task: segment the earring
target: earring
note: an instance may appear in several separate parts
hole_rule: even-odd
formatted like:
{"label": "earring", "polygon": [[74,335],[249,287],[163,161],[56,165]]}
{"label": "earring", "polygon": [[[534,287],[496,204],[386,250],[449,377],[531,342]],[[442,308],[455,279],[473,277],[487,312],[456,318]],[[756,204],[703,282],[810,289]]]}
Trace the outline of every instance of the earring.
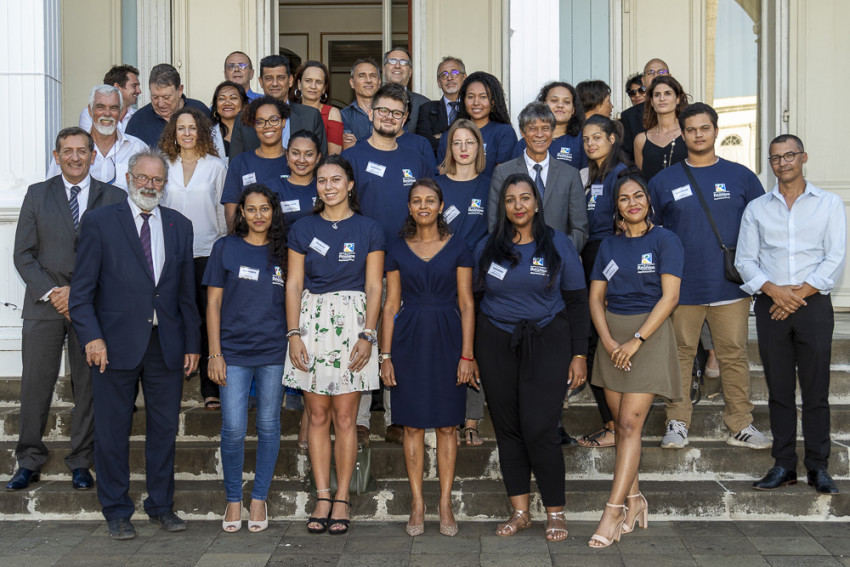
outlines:
{"label": "earring", "polygon": [[295,98],[301,98],[302,96],[302,94],[299,89],[296,88],[293,93]]}
{"label": "earring", "polygon": [[328,93],[324,91],[320,98],[320,102],[324,103],[327,102],[328,98]]}
{"label": "earring", "polygon": [[535,213],[539,211],[539,209],[537,206],[535,209]]}

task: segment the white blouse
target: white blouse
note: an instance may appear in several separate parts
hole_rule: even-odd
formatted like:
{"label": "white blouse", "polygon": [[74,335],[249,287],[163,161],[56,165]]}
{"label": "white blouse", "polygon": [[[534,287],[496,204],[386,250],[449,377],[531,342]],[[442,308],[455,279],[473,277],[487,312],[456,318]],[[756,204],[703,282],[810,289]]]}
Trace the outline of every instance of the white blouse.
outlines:
{"label": "white blouse", "polygon": [[188,185],[184,185],[182,157],[169,165],[168,181],[162,204],[179,212],[192,221],[194,236],[193,249],[195,258],[209,256],[213,243],[220,237],[226,235],[226,226],[223,206],[220,202],[227,169],[224,163],[218,158],[208,155],[199,159]]}

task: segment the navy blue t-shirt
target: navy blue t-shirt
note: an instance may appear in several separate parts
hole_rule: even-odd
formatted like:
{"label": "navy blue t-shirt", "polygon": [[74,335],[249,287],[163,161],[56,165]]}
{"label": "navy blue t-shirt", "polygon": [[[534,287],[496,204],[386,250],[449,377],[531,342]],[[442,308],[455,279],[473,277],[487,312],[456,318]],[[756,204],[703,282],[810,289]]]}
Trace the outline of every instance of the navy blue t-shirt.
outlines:
{"label": "navy blue t-shirt", "polygon": [[420,155],[429,167],[429,178],[437,174],[437,166],[433,149],[429,141],[425,138],[416,134],[404,133],[396,139],[400,147],[414,152]]}
{"label": "navy blue t-shirt", "polygon": [[221,204],[238,203],[244,187],[253,183],[264,183],[274,190],[274,183],[283,179],[290,174],[290,170],[285,155],[277,158],[269,159],[260,157],[252,150],[238,154],[230,161],[221,198]]}
{"label": "navy blue t-shirt", "polygon": [[453,181],[446,174],[438,177],[434,180],[442,190],[444,199],[443,216],[453,233],[466,241],[471,251],[475,249],[478,243],[487,236],[487,212],[490,178],[482,173],[472,180],[464,181]]}
{"label": "navy blue t-shirt", "polygon": [[341,156],[348,160],[354,170],[356,190],[359,198],[363,215],[378,222],[384,230],[385,242],[396,238],[408,214],[407,206],[409,188],[419,179],[430,177],[432,172],[427,163],[417,152],[406,149],[400,145],[394,151],[384,151],[374,148],[367,140],[341,152]]}
{"label": "navy blue t-shirt", "polygon": [[[561,259],[561,270],[556,274],[554,284],[547,289],[549,274],[543,258],[535,256],[536,242],[513,246],[520,258],[519,263],[513,268],[508,261],[486,267],[484,279],[484,294],[481,304],[481,310],[495,326],[512,334],[516,323],[523,320],[535,321],[540,328],[546,325],[566,307],[560,291],[585,289],[584,273],[575,247],[565,234],[559,231],[552,231],[555,248]],[[480,242],[475,251],[475,266],[477,271],[487,240]]]}
{"label": "navy blue t-shirt", "polygon": [[678,237],[672,232],[660,227],[654,227],[648,233],[638,237],[630,238],[622,234],[608,237],[601,243],[591,275],[591,280],[607,281],[607,309],[613,313],[624,315],[647,313],[651,311],[662,296],[661,274],[667,274],[682,278],[684,262],[684,250]]}
{"label": "navy blue t-shirt", "polygon": [[285,304],[285,277],[280,266],[269,264],[268,245],[256,246],[245,242],[243,238],[235,235],[228,235],[215,242],[209,257],[203,279],[204,285],[223,289],[220,323],[220,343],[226,364],[240,366],[284,365],[287,350]]}
{"label": "navy blue t-shirt", "polygon": [[[480,131],[483,139],[486,162],[486,167],[483,174],[491,178],[496,165],[509,161],[512,157],[517,141],[516,133],[510,124],[501,123],[490,121]],[[437,156],[437,163],[443,163],[447,150],[447,136],[441,136]]]}
{"label": "navy blue t-shirt", "polygon": [[[579,169],[587,167],[588,163],[584,150],[581,136],[573,136],[569,134],[564,135],[553,139],[548,151],[553,158]],[[515,147],[513,157],[514,158],[521,156],[526,149],[527,145],[525,140],[521,136]]]}
{"label": "navy blue t-shirt", "polygon": [[618,178],[618,174],[627,167],[621,162],[610,172],[606,175],[602,183],[592,183],[589,191],[586,192],[586,198],[589,233],[588,241],[602,240],[606,237],[614,234],[613,219],[617,208],[614,199],[614,186]]}
{"label": "navy blue t-shirt", "polygon": [[366,258],[369,253],[378,250],[382,251],[386,249],[383,231],[378,223],[359,214],[355,214],[347,219],[337,222],[338,229],[334,229],[332,223],[324,219],[318,213],[298,220],[291,228],[288,235],[288,244],[290,249],[305,256],[305,275],[304,288],[315,294],[320,294],[341,291],[365,291]]}
{"label": "navy blue t-shirt", "polygon": [[[685,249],[685,261],[679,303],[686,305],[700,305],[743,298],[747,296],[737,285],[724,277],[723,253],[699,200],[690,184],[682,161],[658,173],[649,183],[650,196],[655,213],[655,222],[676,233]],[[724,244],[728,247],[736,246],[741,219],[746,205],[765,192],[757,176],[744,166],[720,158],[714,165],[691,169],[714,219]]]}
{"label": "navy blue t-shirt", "polygon": [[312,214],[317,196],[317,184],[315,178],[306,186],[296,185],[292,183],[288,178],[284,178],[268,184],[279,196],[286,225],[290,228],[294,222],[305,216]]}

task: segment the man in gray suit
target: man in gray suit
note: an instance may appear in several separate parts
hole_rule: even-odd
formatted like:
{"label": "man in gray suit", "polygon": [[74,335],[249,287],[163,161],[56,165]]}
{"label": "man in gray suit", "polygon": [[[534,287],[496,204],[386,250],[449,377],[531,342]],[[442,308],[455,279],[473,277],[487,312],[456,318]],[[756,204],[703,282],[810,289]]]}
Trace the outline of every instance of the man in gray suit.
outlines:
{"label": "man in gray suit", "polygon": [[71,425],[71,451],[64,461],[72,473],[72,484],[75,489],[89,489],[94,485],[89,469],[93,463],[93,420],[91,374],[69,318],[68,301],[80,220],[87,210],[122,201],[127,197],[124,191],[95,179],[88,173],[95,158],[92,136],[80,128],[72,127],[59,131],[53,156],[62,174],[29,187],[21,208],[14,244],[14,265],[27,286],[23,310],[20,434],[15,453],[19,468],[6,486],[7,490],[19,490],[38,480],[40,471],[47,459],[48,451],[42,440],[60,365],[64,340],[68,338],[68,354],[75,405]]}
{"label": "man in gray suit", "polygon": [[588,237],[588,224],[584,192],[578,171],[573,167],[558,160],[551,159],[548,149],[552,141],[555,124],[554,114],[545,103],[535,101],[527,105],[519,115],[520,130],[527,145],[525,152],[519,157],[501,164],[495,168],[490,188],[488,207],[488,227],[491,232],[497,223],[498,199],[502,184],[507,177],[516,173],[524,173],[530,175],[543,197],[542,204],[546,224],[556,230],[565,232],[580,253]]}
{"label": "man in gray suit", "polygon": [[394,83],[404,87],[407,92],[409,99],[408,111],[409,117],[404,126],[404,131],[413,134],[417,134],[417,126],[420,107],[430,101],[427,97],[408,89],[412,73],[412,61],[409,51],[404,47],[395,47],[384,54],[383,63],[383,74],[386,84]]}

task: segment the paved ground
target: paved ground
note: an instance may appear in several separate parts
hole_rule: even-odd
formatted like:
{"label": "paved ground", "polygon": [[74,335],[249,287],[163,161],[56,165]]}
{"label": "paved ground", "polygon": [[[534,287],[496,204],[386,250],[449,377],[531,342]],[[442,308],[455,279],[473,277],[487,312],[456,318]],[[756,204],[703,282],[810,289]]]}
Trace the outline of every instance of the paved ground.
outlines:
{"label": "paved ground", "polygon": [[125,542],[109,541],[104,522],[30,521],[0,522],[0,564],[4,567],[55,565],[106,566],[172,566],[227,567],[272,565],[307,566],[429,567],[504,566],[512,567],[621,565],[654,567],[696,565],[732,567],[743,566],[850,566],[850,523],[738,522],[651,522],[649,529],[626,535],[619,544],[604,550],[589,549],[585,543],[596,525],[585,522],[571,522],[568,541],[546,544],[541,522],[509,539],[493,535],[494,522],[462,522],[456,539],[439,535],[437,523],[426,523],[425,535],[410,539],[400,523],[355,522],[348,536],[308,535],[303,522],[273,522],[268,531],[255,535],[244,528],[236,534],[224,534],[218,521],[190,521],[188,530],[181,534],[168,534],[137,518],[135,523],[139,538]]}

